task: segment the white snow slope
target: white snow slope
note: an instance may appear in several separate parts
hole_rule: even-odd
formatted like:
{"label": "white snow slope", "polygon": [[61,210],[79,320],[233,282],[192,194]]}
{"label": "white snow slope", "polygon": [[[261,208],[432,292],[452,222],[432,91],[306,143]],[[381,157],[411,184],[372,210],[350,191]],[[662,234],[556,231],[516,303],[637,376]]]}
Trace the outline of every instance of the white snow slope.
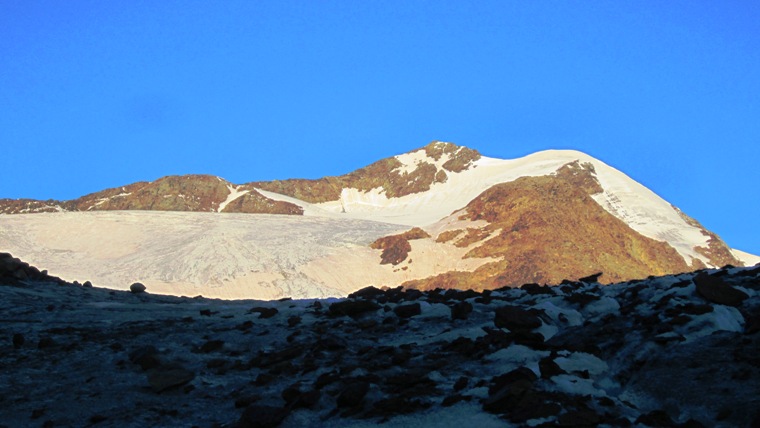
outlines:
{"label": "white snow slope", "polygon": [[[645,236],[670,243],[689,264],[693,258],[709,261],[693,249],[698,246],[706,246],[709,238],[698,228],[687,223],[669,203],[619,171],[581,152],[566,150],[550,150],[511,160],[481,157],[471,168],[460,173],[447,172],[447,182],[434,184],[428,192],[388,199],[381,188],[365,192],[354,189],[343,189],[340,201],[312,204],[272,192],[260,191],[265,196],[298,204],[304,208],[304,216],[137,211],[71,212],[43,214],[0,215],[0,251],[8,252],[65,279],[82,281],[89,280],[100,286],[126,290],[133,281],[145,282],[150,292],[177,295],[235,298],[277,299],[282,297],[315,298],[342,296],[367,285],[397,285],[407,280],[427,277],[452,270],[472,271],[490,259],[460,259],[469,249],[412,241],[414,263],[401,268],[379,264],[380,251],[367,248],[377,238],[419,226],[433,233],[452,227],[457,220],[449,216],[493,185],[522,177],[546,175],[575,160],[592,163],[604,192],[593,197],[601,206]],[[447,157],[435,161],[420,150],[396,157],[402,162],[401,172],[410,171],[419,163],[426,162],[441,168]],[[760,261],[756,256],[736,251],[737,256],[750,265]],[[245,193],[230,185],[230,196],[218,209]]]}

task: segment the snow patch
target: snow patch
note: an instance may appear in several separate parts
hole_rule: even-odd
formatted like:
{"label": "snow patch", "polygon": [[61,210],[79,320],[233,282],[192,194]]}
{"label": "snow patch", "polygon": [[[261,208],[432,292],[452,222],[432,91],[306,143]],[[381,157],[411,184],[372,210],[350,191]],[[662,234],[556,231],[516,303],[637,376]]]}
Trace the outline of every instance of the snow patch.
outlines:
{"label": "snow patch", "polygon": [[225,209],[227,205],[250,191],[246,190],[239,190],[241,186],[233,186],[229,184],[227,186],[230,192],[227,197],[225,201],[221,202],[219,206],[216,211],[221,213]]}
{"label": "snow patch", "polygon": [[616,299],[605,296],[596,301],[590,303],[584,308],[584,312],[589,319],[593,319],[597,317],[603,317],[609,314],[619,314],[620,306]]}
{"label": "snow patch", "polygon": [[[569,326],[579,326],[583,324],[583,317],[580,312],[574,309],[564,308],[557,307],[551,300],[546,300],[534,306],[536,308],[543,310],[545,314],[549,316],[556,324],[566,324]],[[557,298],[556,301],[561,301],[561,298]]]}
{"label": "snow patch", "polygon": [[537,364],[539,360],[550,355],[550,351],[537,351],[523,345],[516,344],[507,348],[501,349],[485,357],[486,360],[499,364],[505,372],[521,366],[524,366],[532,370],[535,374],[540,376],[540,371]]}
{"label": "snow patch", "polygon": [[696,317],[690,322],[683,327],[687,331],[682,335],[689,341],[706,336],[718,331],[742,332],[745,321],[740,312],[735,308],[716,304],[713,311]]}
{"label": "snow patch", "polygon": [[744,262],[745,266],[753,266],[760,263],[760,256],[752,254],[736,249],[731,249],[731,251],[736,258],[743,262]]}
{"label": "snow patch", "polygon": [[570,394],[578,395],[599,396],[607,395],[602,391],[601,391],[594,386],[594,381],[590,379],[583,379],[576,376],[564,374],[559,374],[561,375],[553,376],[551,379],[559,391]]}
{"label": "snow patch", "polygon": [[[420,165],[425,163],[434,165],[437,170],[441,170],[446,162],[451,159],[450,153],[445,153],[437,160],[428,156],[425,149],[420,149],[413,152],[395,156],[395,157],[402,165],[393,170],[392,172],[396,172],[401,175],[413,173]],[[446,143],[437,143],[441,145]],[[461,150],[461,146],[460,148],[457,150]]]}
{"label": "snow patch", "polygon": [[562,369],[568,372],[576,372],[587,371],[591,375],[598,375],[606,372],[609,368],[606,362],[591,354],[582,352],[574,352],[567,356],[563,356],[559,357],[554,360]]}

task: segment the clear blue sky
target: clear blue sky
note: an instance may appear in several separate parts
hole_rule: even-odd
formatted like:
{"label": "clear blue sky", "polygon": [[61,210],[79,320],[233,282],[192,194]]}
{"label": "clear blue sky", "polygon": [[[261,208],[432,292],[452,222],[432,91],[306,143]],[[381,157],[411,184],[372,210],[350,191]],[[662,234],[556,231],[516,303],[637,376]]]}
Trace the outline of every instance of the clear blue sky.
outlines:
{"label": "clear blue sky", "polygon": [[173,174],[203,173],[218,175],[234,182],[343,174],[379,159],[420,147],[437,138],[474,148],[491,157],[512,158],[553,147],[582,150],[627,173],[722,236],[731,246],[758,254],[760,249],[760,1],[625,2],[613,1],[341,1],[52,1],[4,0],[0,2],[0,197],[69,199],[102,189]]}

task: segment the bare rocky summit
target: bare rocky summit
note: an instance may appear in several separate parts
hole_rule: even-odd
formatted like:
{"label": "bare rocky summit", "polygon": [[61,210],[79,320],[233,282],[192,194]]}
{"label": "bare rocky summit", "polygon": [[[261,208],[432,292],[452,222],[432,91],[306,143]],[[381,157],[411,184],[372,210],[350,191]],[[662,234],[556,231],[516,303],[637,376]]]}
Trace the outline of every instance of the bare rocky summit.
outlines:
{"label": "bare rocky summit", "polygon": [[330,426],[342,427],[387,426],[636,426],[669,427],[756,426],[760,421],[757,403],[760,387],[760,267],[711,269],[602,286],[591,277],[550,287],[533,284],[487,291],[386,289],[368,287],[339,300],[229,301],[152,295],[149,291],[137,294],[83,286],[58,279],[7,254],[0,254],[0,405],[0,426],[139,426],[275,427]]}
{"label": "bare rocky summit", "polygon": [[[411,169],[402,171],[403,163],[396,157],[387,158],[342,176],[324,178],[316,180],[293,179],[278,181],[249,183],[250,186],[293,197],[311,203],[319,203],[339,200],[343,189],[350,188],[365,192],[375,189],[381,189],[390,199],[428,191],[433,184],[447,182],[448,173],[459,173],[472,167],[474,162],[481,158],[480,153],[475,150],[449,143],[434,141],[422,148],[406,153],[410,154],[420,152],[433,162],[420,162]],[[435,166],[438,162],[442,163],[439,169]]]}

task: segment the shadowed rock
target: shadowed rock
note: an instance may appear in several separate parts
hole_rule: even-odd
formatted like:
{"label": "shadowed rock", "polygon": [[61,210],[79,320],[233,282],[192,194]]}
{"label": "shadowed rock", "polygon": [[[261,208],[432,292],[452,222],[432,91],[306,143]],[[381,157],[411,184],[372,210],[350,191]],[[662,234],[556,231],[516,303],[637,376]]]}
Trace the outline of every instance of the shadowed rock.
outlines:
{"label": "shadowed rock", "polygon": [[266,307],[255,307],[251,309],[250,308],[249,313],[259,313],[259,318],[262,319],[266,319],[270,318],[274,316],[279,312],[276,308]]}
{"label": "shadowed rock", "polygon": [[12,338],[12,342],[15,349],[20,349],[23,345],[25,341],[23,334],[19,333],[15,333]]}
{"label": "shadowed rock", "polygon": [[245,409],[238,422],[237,428],[273,428],[279,426],[289,413],[286,409],[278,407],[254,404],[249,406]]}
{"label": "shadowed rock", "polygon": [[354,407],[359,405],[362,401],[369,390],[369,383],[365,381],[356,381],[348,384],[339,395],[337,399],[337,405],[340,407]]}
{"label": "shadowed rock", "polygon": [[468,316],[473,310],[473,306],[471,303],[464,301],[454,304],[451,308],[451,316],[452,320],[467,320]]}
{"label": "shadowed rock", "polygon": [[154,368],[160,365],[160,361],[157,355],[158,353],[157,349],[152,345],[148,345],[137,348],[129,354],[129,360],[133,363],[139,365],[144,370]]}
{"label": "shadowed rock", "polygon": [[593,274],[579,279],[580,282],[589,283],[594,283],[598,282],[599,276],[600,278],[603,274],[602,272],[598,272],[600,273]]}
{"label": "shadowed rock", "polygon": [[183,385],[193,380],[195,376],[193,372],[180,368],[174,368],[160,367],[148,374],[148,381],[153,391],[157,393],[176,387]]}
{"label": "shadowed rock", "polygon": [[344,300],[346,301],[337,302],[330,305],[329,310],[330,314],[334,316],[346,315],[349,316],[355,316],[380,309],[379,305],[371,301],[363,300]]}
{"label": "shadowed rock", "polygon": [[747,299],[748,295],[742,291],[735,288],[727,284],[721,277],[711,276],[704,272],[700,272],[694,279],[696,286],[697,293],[709,301],[713,303],[736,307],[741,305],[743,301]]}
{"label": "shadowed rock", "polygon": [[532,310],[525,310],[515,306],[505,306],[496,309],[494,322],[497,327],[503,328],[507,328],[512,331],[529,331],[542,325],[542,323],[536,311]]}
{"label": "shadowed rock", "polygon": [[410,318],[413,316],[421,314],[421,307],[419,303],[411,303],[413,304],[402,305],[395,307],[393,311],[398,317],[403,318]]}

